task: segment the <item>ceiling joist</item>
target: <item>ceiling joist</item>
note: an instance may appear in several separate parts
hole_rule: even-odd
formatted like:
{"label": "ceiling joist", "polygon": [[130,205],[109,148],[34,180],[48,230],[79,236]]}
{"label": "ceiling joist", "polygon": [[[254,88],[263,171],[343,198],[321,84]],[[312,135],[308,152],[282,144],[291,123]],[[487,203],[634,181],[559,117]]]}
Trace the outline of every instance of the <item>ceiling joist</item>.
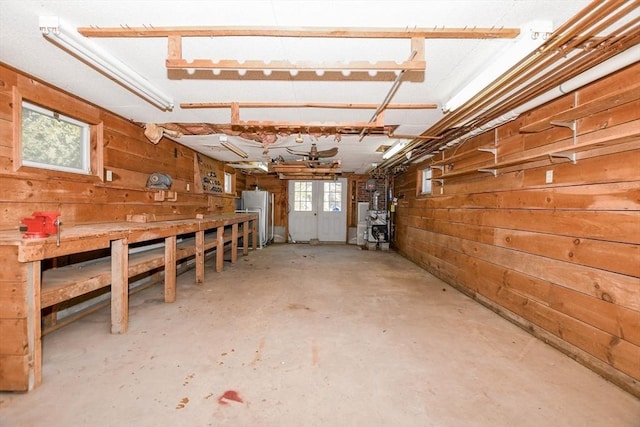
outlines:
{"label": "ceiling joist", "polygon": [[485,39],[514,38],[518,36],[521,31],[517,28],[478,28],[474,27],[454,28],[435,27],[431,28],[357,28],[353,27],[341,28],[308,27],[168,27],[126,27],[78,27],[78,32],[86,37],[107,38],[166,37],[174,36],[189,37],[258,37],[335,38],[406,39],[416,38],[429,39]]}
{"label": "ceiling joist", "polygon": [[[315,108],[338,109],[377,109],[380,104],[366,103],[328,103],[306,102],[230,102],[208,103],[181,103],[180,107],[184,109],[196,109],[245,108],[252,108],[256,109],[267,108]],[[411,110],[422,109],[437,109],[439,104],[388,104],[385,109]]]}
{"label": "ceiling joist", "polygon": [[330,71],[424,71],[426,67],[426,63],[424,55],[424,38],[411,38],[411,52],[410,59],[402,62],[390,61],[379,61],[375,62],[365,61],[334,62],[328,61],[323,62],[303,61],[294,62],[286,60],[274,60],[270,61],[254,60],[241,61],[229,59],[214,60],[208,59],[201,59],[185,60],[182,56],[182,35],[169,35],[168,40],[168,56],[166,62],[167,69],[222,70],[261,70],[276,71],[287,70],[291,72],[315,70],[323,72]]}
{"label": "ceiling joist", "polygon": [[[376,72],[411,72],[424,71],[426,67],[424,52],[424,43],[426,38],[449,39],[480,39],[515,38],[520,33],[520,29],[508,28],[436,28],[431,29],[417,28],[308,28],[235,27],[136,27],[104,28],[84,27],[77,30],[86,37],[168,37],[168,53],[165,66],[171,70],[215,70],[218,74],[225,70],[234,70],[243,71],[262,70],[267,72],[287,70],[291,73],[313,70],[321,72],[348,71],[359,72],[363,71]],[[270,61],[254,60],[239,61],[232,59],[201,59],[185,60],[182,55],[182,37],[244,37],[337,38],[400,39],[411,39],[411,59],[402,62],[392,61],[382,61],[373,62],[366,61],[330,62],[274,60]]]}

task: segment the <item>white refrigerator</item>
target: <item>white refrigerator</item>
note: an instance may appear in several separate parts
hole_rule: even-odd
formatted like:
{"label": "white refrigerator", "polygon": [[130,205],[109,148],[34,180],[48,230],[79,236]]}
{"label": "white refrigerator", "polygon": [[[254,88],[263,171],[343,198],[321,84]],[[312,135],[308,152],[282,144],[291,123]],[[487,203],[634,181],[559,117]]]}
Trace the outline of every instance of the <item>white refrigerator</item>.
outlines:
{"label": "white refrigerator", "polygon": [[274,210],[273,203],[274,199],[273,194],[262,190],[252,190],[248,191],[242,191],[242,211],[247,212],[254,212],[258,213],[258,243],[261,248],[266,245],[272,242],[273,238],[274,228],[273,218]]}

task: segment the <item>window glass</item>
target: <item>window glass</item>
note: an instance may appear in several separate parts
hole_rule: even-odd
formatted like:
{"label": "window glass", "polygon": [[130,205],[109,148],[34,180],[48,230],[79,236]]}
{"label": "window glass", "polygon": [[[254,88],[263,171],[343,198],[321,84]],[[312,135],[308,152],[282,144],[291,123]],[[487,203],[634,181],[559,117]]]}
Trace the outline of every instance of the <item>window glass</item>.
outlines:
{"label": "window glass", "polygon": [[325,182],[323,190],[323,212],[340,212],[342,209],[341,203],[342,201],[342,183],[338,182]]}
{"label": "window glass", "polygon": [[432,192],[432,169],[430,168],[426,168],[421,171],[422,175],[422,179],[421,192],[423,194],[431,194]]}
{"label": "window glass", "polygon": [[89,159],[90,147],[89,125],[79,121],[23,101],[22,110],[22,165],[85,174],[90,174],[90,163]]}
{"label": "window glass", "polygon": [[232,174],[230,173],[225,172],[224,175],[224,192],[227,193],[231,193],[233,192],[232,185],[233,180],[232,179]]}
{"label": "window glass", "polygon": [[312,187],[313,181],[295,181],[294,184],[294,211],[303,212],[308,212],[312,211],[312,195],[313,197]]}

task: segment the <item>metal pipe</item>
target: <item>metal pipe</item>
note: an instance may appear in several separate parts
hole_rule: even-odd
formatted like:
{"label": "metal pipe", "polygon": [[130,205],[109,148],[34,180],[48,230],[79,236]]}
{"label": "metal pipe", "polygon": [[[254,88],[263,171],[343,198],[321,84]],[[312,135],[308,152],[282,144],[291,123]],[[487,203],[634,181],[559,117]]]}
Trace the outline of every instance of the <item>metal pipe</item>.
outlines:
{"label": "metal pipe", "polygon": [[[479,126],[516,108],[520,111],[525,111],[521,106],[526,106],[530,109],[562,94],[562,92],[550,98],[544,94],[558,88],[562,88],[568,81],[584,73],[588,73],[600,64],[625,53],[620,65],[603,67],[604,73],[593,73],[600,77],[622,68],[630,63],[631,53],[640,40],[637,18],[623,24],[603,40],[599,40],[596,49],[582,51],[567,58],[566,54],[567,50],[581,47],[585,41],[614,24],[639,6],[639,2],[633,1],[622,2],[617,0],[595,1],[557,29],[542,47],[521,61],[473,97],[457,110],[444,117],[424,133],[436,135],[454,127]],[[404,152],[428,145],[432,148],[436,149],[452,141],[446,138],[437,143],[428,143],[418,140],[412,141],[395,156],[379,165],[382,170],[404,162]],[[584,78],[585,84],[599,77]]]}
{"label": "metal pipe", "polygon": [[[369,122],[370,123],[375,121],[380,113],[384,110],[389,103],[399,87],[401,80],[402,76],[406,73],[407,69],[404,69],[399,72],[390,89],[385,97],[383,101],[373,114]],[[417,55],[418,51],[414,49],[406,62],[412,61],[416,55]],[[357,142],[362,142],[365,136],[366,128],[363,128],[359,136],[359,141]]]}

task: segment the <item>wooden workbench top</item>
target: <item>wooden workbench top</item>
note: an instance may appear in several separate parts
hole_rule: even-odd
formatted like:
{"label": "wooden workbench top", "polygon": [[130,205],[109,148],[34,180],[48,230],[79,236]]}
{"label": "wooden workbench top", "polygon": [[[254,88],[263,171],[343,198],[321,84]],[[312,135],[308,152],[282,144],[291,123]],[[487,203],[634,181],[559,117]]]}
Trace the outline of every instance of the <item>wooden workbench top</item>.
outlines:
{"label": "wooden workbench top", "polygon": [[130,243],[151,240],[164,237],[201,231],[244,222],[257,219],[257,213],[230,213],[224,214],[207,215],[202,218],[192,218],[139,223],[126,221],[68,226],[62,225],[60,236],[60,244],[56,245],[57,236],[53,234],[46,238],[36,238],[26,239],[22,238],[23,233],[18,230],[8,230],[0,231],[0,246],[18,246],[18,259],[21,263],[99,249],[108,248],[113,240],[125,239]]}

